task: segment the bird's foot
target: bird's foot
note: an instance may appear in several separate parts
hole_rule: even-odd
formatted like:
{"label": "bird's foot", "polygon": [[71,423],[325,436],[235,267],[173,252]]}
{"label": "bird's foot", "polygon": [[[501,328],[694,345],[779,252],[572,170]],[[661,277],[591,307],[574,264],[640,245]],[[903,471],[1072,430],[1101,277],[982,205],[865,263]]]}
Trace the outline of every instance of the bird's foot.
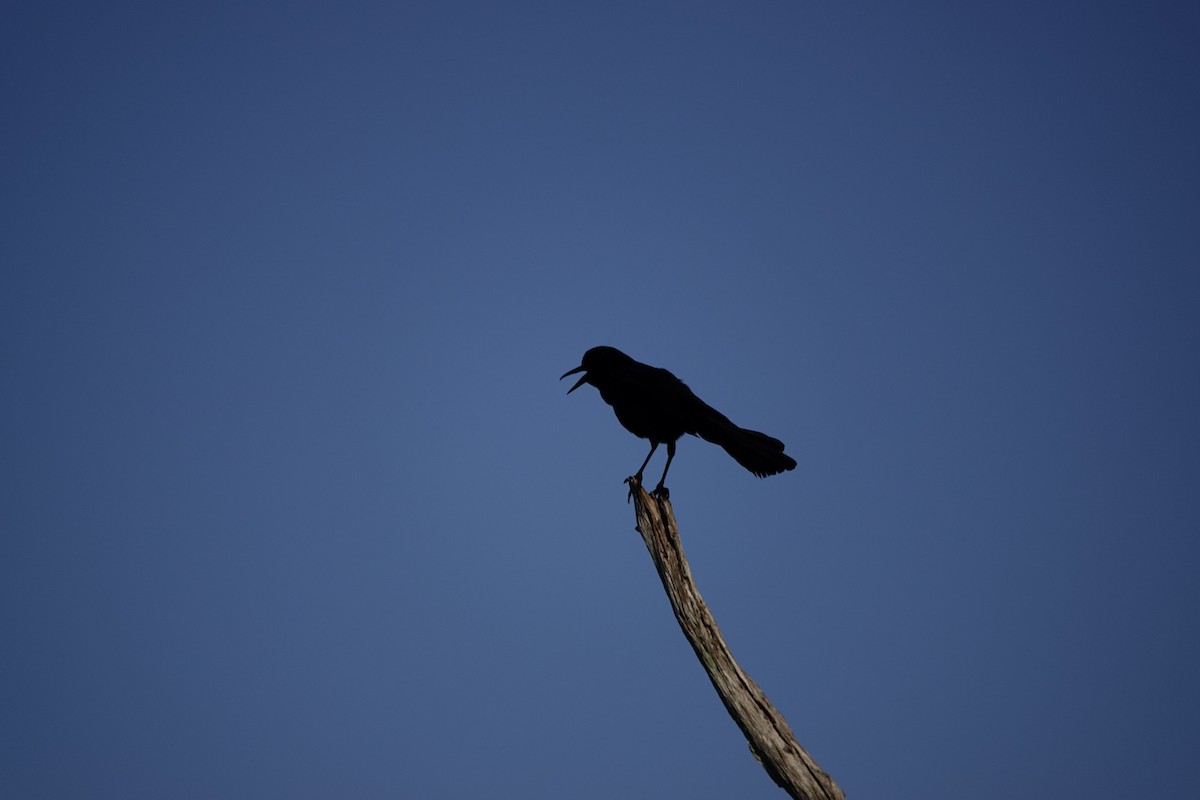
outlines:
{"label": "bird's foot", "polygon": [[661,483],[651,492],[651,496],[663,500],[669,500],[669,489]]}
{"label": "bird's foot", "polygon": [[629,486],[627,497],[627,504],[629,503],[635,490],[641,488],[641,474],[627,477],[623,482]]}

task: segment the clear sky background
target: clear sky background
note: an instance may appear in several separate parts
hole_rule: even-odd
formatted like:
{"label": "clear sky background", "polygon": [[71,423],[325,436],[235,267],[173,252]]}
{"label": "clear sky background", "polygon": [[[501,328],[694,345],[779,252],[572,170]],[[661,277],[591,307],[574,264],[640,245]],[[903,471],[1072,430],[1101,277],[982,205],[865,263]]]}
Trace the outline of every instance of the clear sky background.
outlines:
{"label": "clear sky background", "polygon": [[817,760],[853,798],[1191,797],[1200,775],[1200,11],[1182,2],[640,3],[5,3],[0,16],[0,794],[5,798],[778,798],[678,632],[621,486],[646,453],[589,386],[568,397],[558,377],[598,343],[670,369],[734,421],[784,439],[798,469],[760,482],[706,442],[685,438],[668,481],[693,571],[732,648]]}

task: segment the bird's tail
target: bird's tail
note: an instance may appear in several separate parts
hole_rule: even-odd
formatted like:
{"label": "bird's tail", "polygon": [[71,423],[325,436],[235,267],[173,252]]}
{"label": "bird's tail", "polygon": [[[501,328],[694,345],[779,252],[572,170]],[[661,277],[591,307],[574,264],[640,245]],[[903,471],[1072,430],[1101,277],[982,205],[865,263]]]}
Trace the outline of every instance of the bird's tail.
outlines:
{"label": "bird's tail", "polygon": [[713,414],[695,431],[700,437],[721,447],[742,466],[758,477],[765,477],[793,469],[797,462],[784,453],[784,443],[760,432],[738,427],[714,409]]}

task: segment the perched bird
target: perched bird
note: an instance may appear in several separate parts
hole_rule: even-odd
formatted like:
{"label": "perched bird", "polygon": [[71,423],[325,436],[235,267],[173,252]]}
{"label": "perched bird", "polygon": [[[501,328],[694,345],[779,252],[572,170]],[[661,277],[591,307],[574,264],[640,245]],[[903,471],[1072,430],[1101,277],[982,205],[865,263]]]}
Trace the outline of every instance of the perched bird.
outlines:
{"label": "perched bird", "polygon": [[654,494],[665,494],[665,479],[676,450],[676,441],[685,433],[695,435],[720,446],[741,465],[760,478],[793,469],[797,462],[784,453],[784,443],[759,432],[738,427],[726,417],[702,401],[681,381],[669,371],[641,363],[612,347],[600,346],[589,349],[583,356],[581,365],[563,374],[560,379],[580,372],[584,373],[567,393],[571,393],[585,383],[595,386],[605,402],[612,406],[620,423],[634,435],[650,441],[650,452],[632,480],[640,484],[643,471],[659,445],[667,443],[667,459],[662,478],[654,490]]}

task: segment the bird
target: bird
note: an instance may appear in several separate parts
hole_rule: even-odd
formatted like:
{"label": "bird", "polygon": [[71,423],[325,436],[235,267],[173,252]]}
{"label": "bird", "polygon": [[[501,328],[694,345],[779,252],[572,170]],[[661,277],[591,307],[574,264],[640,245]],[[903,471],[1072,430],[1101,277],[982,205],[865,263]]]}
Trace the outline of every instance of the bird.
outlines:
{"label": "bird", "polygon": [[559,380],[578,373],[584,373],[566,393],[571,393],[586,383],[596,387],[604,401],[611,406],[620,424],[636,436],[650,441],[650,449],[638,472],[628,480],[640,486],[644,470],[660,444],[667,444],[667,459],[663,475],[652,494],[667,497],[665,480],[676,451],[676,443],[683,434],[692,434],[720,446],[742,466],[760,478],[792,470],[798,462],[784,453],[785,445],[779,440],[757,431],[741,428],[696,396],[686,384],[669,371],[639,362],[617,349],[609,346],[597,346],[586,351],[579,366],[564,373]]}

